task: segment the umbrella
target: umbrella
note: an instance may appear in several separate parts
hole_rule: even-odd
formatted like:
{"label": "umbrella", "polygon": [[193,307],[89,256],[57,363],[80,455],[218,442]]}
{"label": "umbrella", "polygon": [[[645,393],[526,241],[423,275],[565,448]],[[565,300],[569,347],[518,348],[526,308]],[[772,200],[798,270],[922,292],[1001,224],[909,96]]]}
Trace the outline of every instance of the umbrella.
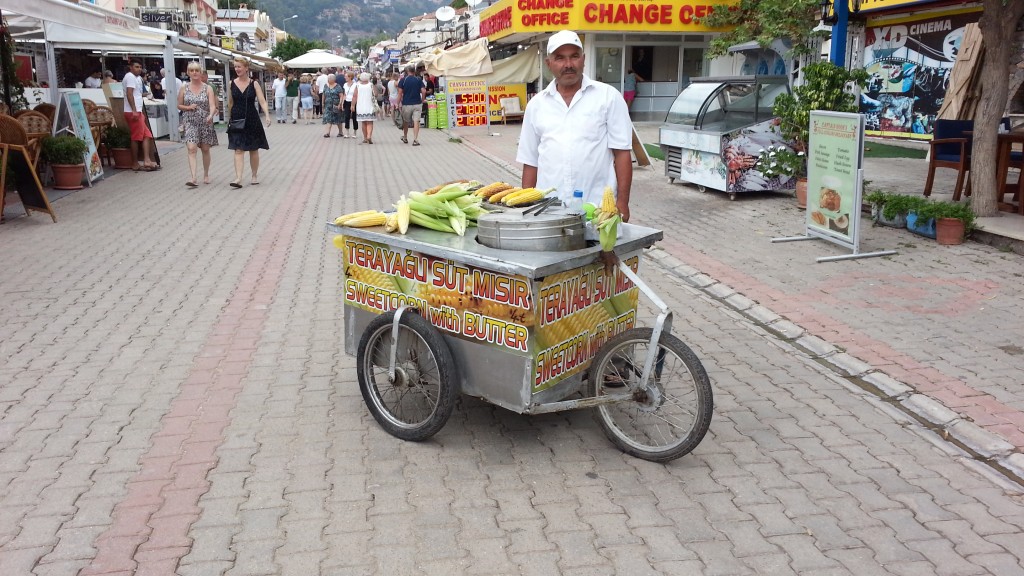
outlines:
{"label": "umbrella", "polygon": [[283,63],[286,66],[290,68],[312,68],[335,67],[343,67],[353,65],[353,60],[334,54],[326,50],[318,49],[314,49],[306,53]]}

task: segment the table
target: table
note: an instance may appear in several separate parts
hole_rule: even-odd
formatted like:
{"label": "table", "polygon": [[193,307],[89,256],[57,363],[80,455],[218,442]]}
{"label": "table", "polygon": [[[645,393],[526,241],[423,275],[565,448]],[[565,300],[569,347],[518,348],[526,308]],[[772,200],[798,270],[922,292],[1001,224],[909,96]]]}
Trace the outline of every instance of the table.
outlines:
{"label": "table", "polygon": [[[1011,152],[1015,144],[1024,144],[1024,132],[1011,132],[998,135],[997,152],[997,205],[999,210],[1017,213],[1024,216],[1024,161],[1021,161],[1018,167],[1021,171],[1016,184],[1011,184],[1007,182],[1008,173],[1011,166]],[[1017,204],[1004,202],[1005,194],[1014,194]]]}

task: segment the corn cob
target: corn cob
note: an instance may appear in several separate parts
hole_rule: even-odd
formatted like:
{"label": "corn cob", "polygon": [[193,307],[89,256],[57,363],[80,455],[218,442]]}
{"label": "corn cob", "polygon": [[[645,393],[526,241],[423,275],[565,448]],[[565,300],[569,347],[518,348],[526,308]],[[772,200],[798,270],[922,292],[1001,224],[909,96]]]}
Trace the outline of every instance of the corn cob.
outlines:
{"label": "corn cob", "polygon": [[505,197],[516,192],[523,190],[523,188],[513,187],[501,191],[489,197],[488,201],[492,203],[498,203]]}
{"label": "corn cob", "polygon": [[596,220],[599,233],[599,240],[603,251],[608,252],[613,251],[617,235],[618,224],[621,220],[618,211],[615,196],[611,188],[606,186],[599,211]]}
{"label": "corn cob", "polygon": [[409,203],[403,195],[396,205],[396,207],[398,218],[398,229],[401,234],[406,234],[410,221],[410,208]]}
{"label": "corn cob", "polygon": [[359,216],[346,220],[344,224],[345,226],[354,227],[367,227],[384,225],[386,220],[386,216],[383,212],[375,211],[372,213]]}
{"label": "corn cob", "polygon": [[498,192],[513,187],[509,184],[504,182],[494,182],[477,190],[474,194],[478,197],[485,198],[485,199]]}
{"label": "corn cob", "polygon": [[359,217],[378,213],[378,210],[365,210],[367,211],[362,211],[350,213],[338,217],[334,220],[335,225],[343,225],[349,220]]}
{"label": "corn cob", "polygon": [[398,230],[398,212],[387,213],[385,219],[384,228],[385,232],[393,232]]}
{"label": "corn cob", "polygon": [[345,268],[344,273],[345,277],[367,285],[392,291],[400,290],[395,277],[379,271],[354,265],[350,265]]}
{"label": "corn cob", "polygon": [[440,191],[445,187],[452,184],[462,183],[466,183],[470,181],[464,179],[460,179],[447,182],[433,187],[424,191],[424,194],[431,195],[435,194]]}
{"label": "corn cob", "polygon": [[519,206],[529,204],[537,201],[545,197],[547,193],[545,190],[535,189],[528,189],[507,197],[503,201],[504,204],[508,206]]}

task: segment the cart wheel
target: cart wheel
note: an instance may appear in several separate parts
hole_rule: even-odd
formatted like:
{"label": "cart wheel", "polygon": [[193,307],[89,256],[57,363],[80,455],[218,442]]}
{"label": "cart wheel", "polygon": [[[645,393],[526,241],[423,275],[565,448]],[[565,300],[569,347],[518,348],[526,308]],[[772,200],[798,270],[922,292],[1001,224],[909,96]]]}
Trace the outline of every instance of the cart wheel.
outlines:
{"label": "cart wheel", "polygon": [[457,373],[451,352],[438,331],[417,313],[409,310],[402,314],[399,328],[395,375],[393,383],[388,378],[392,338],[393,311],[383,314],[374,319],[363,333],[359,343],[357,356],[358,362],[357,372],[361,393],[368,408],[381,427],[390,434],[403,440],[422,441],[436,434],[444,425],[452,413],[457,393]]}
{"label": "cart wheel", "polygon": [[702,185],[697,185],[698,191],[702,193],[706,193],[706,186]]}
{"label": "cart wheel", "polygon": [[[712,390],[706,371],[693,351],[672,334],[662,334],[649,384],[655,390],[635,393],[632,401],[597,406],[596,420],[611,441],[626,453],[649,461],[666,462],[680,457],[690,452],[701,442],[709,427],[713,410]],[[611,338],[599,351],[592,363],[589,377],[595,397],[611,394],[620,394],[627,390],[626,386],[637,386],[653,333],[651,328],[635,328]]]}

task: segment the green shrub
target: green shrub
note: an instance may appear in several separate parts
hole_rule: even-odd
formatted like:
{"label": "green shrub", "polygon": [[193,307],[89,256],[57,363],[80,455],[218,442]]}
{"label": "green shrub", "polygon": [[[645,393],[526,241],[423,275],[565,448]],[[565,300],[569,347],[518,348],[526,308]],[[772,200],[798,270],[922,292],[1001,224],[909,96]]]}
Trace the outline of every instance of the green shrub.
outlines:
{"label": "green shrub", "polygon": [[116,126],[111,126],[106,131],[104,135],[104,141],[109,148],[114,149],[123,149],[130,148],[131,143],[130,132],[127,128],[123,128]]}
{"label": "green shrub", "polygon": [[84,157],[88,150],[88,145],[82,140],[74,136],[69,135],[65,136],[48,137],[43,140],[41,154],[50,164],[57,165],[79,165],[84,163]]}
{"label": "green shrub", "polygon": [[923,222],[933,219],[946,218],[953,218],[961,220],[964,224],[966,233],[974,230],[976,223],[976,216],[968,202],[961,202],[935,201],[933,202],[925,202],[914,210],[919,220]]}
{"label": "green shrub", "polygon": [[917,212],[919,208],[928,203],[923,197],[895,194],[888,194],[882,207],[882,213],[883,217],[890,220],[900,216],[905,216],[911,211]]}

